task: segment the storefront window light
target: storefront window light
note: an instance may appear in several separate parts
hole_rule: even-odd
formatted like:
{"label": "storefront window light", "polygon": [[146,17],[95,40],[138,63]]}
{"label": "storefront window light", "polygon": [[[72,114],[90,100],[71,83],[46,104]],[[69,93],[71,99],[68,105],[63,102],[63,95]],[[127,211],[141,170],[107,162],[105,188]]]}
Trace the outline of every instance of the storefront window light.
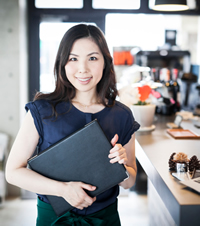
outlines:
{"label": "storefront window light", "polygon": [[74,1],[70,0],[35,0],[35,7],[38,8],[83,8],[83,0],[72,0]]}
{"label": "storefront window light", "polygon": [[125,0],[121,1],[111,0],[93,0],[92,3],[92,7],[95,9],[128,9],[126,10],[131,9],[139,9],[140,7],[140,0]]}

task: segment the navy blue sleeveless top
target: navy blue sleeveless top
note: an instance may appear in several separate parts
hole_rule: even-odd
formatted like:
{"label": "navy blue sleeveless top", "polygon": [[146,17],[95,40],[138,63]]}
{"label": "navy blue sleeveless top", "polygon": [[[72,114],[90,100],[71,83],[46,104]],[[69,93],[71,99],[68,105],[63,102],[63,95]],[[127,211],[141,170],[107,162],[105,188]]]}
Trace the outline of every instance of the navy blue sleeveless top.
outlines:
{"label": "navy blue sleeveless top", "polygon": [[[86,124],[90,122],[96,118],[110,141],[113,138],[115,134],[118,134],[119,138],[118,142],[123,146],[129,141],[133,133],[139,129],[139,124],[135,121],[131,111],[128,107],[117,101],[113,107],[106,107],[102,110],[94,114],[92,113],[84,113],[79,110],[69,102],[63,102],[59,103],[56,107],[56,111],[58,112],[58,116],[56,120],[52,118],[45,119],[45,117],[52,115],[52,106],[48,101],[44,100],[37,100],[33,102],[29,102],[25,107],[28,112],[29,109],[31,113],[34,120],[34,123],[39,134],[38,151],[40,152],[44,150],[56,142],[67,136],[68,136],[84,126]],[[78,214],[82,215],[86,215],[91,214],[102,209],[115,202],[117,197],[119,193],[119,187],[118,185],[110,189],[97,196],[96,201],[90,206],[81,210],[74,208],[73,211]],[[49,202],[45,195],[38,194],[39,198],[43,201],[49,203]]]}

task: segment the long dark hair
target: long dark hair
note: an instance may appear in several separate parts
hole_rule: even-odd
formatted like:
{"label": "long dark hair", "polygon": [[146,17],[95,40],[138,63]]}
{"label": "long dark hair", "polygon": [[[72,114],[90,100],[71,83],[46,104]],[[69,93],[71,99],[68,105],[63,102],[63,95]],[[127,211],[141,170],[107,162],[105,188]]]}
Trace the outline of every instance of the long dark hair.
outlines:
{"label": "long dark hair", "polygon": [[[76,96],[76,91],[74,87],[67,78],[65,71],[65,65],[67,64],[70,52],[73,44],[76,40],[87,37],[91,37],[95,42],[98,46],[102,53],[104,57],[105,67],[103,71],[103,75],[101,80],[97,85],[97,93],[99,98],[104,106],[112,106],[116,97],[118,93],[116,87],[116,82],[115,75],[112,58],[109,51],[106,41],[102,32],[98,27],[92,25],[81,24],[74,26],[67,31],[64,35],[61,41],[57,54],[54,67],[54,74],[56,83],[55,84],[55,89],[53,92],[45,94],[40,92],[36,93],[34,100],[43,99],[49,100],[53,105],[54,112],[56,115],[56,110],[55,108],[57,104],[63,101],[70,101]],[[107,104],[106,99],[111,100]]]}

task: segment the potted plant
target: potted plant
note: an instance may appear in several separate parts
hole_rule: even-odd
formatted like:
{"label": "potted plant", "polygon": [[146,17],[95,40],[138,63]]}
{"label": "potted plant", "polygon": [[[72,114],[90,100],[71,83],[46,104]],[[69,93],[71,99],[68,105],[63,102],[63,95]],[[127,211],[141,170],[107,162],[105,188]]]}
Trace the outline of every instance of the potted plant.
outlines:
{"label": "potted plant", "polygon": [[149,98],[150,95],[152,90],[150,86],[148,85],[144,85],[140,87],[135,87],[137,92],[136,91],[137,101],[130,106],[136,121],[140,124],[141,128],[140,130],[147,127],[149,128],[153,126],[152,125],[154,117],[156,105],[151,103],[150,99]]}

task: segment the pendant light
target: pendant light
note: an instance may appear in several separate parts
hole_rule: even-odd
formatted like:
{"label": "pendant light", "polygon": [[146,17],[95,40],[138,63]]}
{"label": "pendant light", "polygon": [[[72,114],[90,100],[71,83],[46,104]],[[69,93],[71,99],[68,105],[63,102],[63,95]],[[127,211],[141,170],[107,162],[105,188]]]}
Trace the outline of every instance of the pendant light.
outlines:
{"label": "pendant light", "polygon": [[155,4],[152,8],[153,10],[160,11],[182,11],[187,10],[190,8],[187,5],[186,0],[155,0]]}

